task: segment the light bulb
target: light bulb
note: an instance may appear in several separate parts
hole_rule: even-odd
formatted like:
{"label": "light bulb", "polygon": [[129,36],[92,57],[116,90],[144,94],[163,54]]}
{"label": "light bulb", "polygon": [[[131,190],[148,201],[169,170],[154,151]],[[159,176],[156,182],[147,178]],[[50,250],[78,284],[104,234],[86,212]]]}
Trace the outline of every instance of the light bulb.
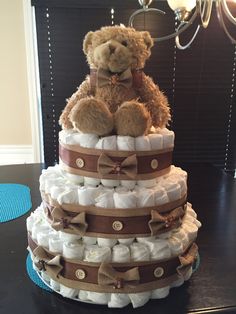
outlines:
{"label": "light bulb", "polygon": [[196,6],[196,0],[167,0],[168,4],[173,11],[180,9],[184,9],[189,12]]}

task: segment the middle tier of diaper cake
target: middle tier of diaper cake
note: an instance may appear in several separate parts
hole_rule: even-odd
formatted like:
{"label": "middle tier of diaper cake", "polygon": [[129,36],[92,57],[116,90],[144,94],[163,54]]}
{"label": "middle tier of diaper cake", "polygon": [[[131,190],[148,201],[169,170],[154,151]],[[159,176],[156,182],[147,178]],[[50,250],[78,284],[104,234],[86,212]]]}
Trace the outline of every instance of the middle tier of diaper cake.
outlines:
{"label": "middle tier of diaper cake", "polygon": [[40,189],[42,197],[42,203],[27,220],[29,249],[36,268],[52,289],[69,298],[107,305],[111,307],[122,307],[131,302],[135,308],[142,305],[150,299],[167,297],[171,287],[179,286],[191,277],[193,265],[197,256],[197,246],[195,242],[200,223],[195,212],[187,201],[187,173],[181,169],[172,165],[172,153],[174,145],[174,132],[167,129],[153,129],[153,133],[135,138],[127,136],[110,136],[99,138],[95,135],[62,130],[59,134],[60,143],[59,164],[42,171],[40,178]]}

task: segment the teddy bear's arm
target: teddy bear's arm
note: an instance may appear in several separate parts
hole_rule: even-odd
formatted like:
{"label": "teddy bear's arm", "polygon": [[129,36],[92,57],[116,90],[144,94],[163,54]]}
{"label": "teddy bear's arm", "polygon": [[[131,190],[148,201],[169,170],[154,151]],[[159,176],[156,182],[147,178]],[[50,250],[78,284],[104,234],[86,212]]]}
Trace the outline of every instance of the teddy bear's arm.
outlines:
{"label": "teddy bear's arm", "polygon": [[161,92],[159,88],[153,81],[150,77],[143,74],[142,85],[142,87],[138,90],[141,100],[145,105],[148,110],[149,111],[152,118],[152,123],[154,127],[165,127],[168,123],[171,117],[170,114],[170,110],[166,96]]}
{"label": "teddy bear's arm", "polygon": [[67,104],[62,113],[59,119],[59,123],[62,127],[64,129],[70,129],[74,127],[69,119],[69,115],[72,109],[80,99],[87,98],[85,97],[91,96],[91,89],[90,82],[90,78],[88,75],[86,78],[81,84],[78,88],[76,92],[67,100]]}

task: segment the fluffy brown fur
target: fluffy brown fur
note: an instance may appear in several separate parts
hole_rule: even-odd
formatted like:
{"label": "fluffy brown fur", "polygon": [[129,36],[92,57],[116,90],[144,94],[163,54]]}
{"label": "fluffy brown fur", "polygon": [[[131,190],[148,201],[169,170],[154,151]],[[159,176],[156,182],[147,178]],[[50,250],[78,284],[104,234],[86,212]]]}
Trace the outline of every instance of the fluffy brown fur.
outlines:
{"label": "fluffy brown fur", "polygon": [[[143,80],[141,88],[137,88],[133,87],[128,89],[120,85],[108,85],[97,88],[94,97],[91,97],[90,78],[87,78],[69,100],[60,118],[60,124],[65,128],[72,128],[73,126],[83,132],[101,135],[108,135],[113,128],[118,134],[123,135],[138,136],[147,133],[151,125],[157,127],[161,127],[165,126],[170,118],[168,103],[166,98],[163,94],[150,78],[143,73]],[[96,69],[100,68],[115,73],[121,72],[129,68],[136,69],[143,68],[151,53],[150,50],[153,45],[153,42],[148,32],[138,32],[132,28],[128,28],[117,26],[108,26],[94,32],[89,32],[84,39],[83,49],[90,67]],[[114,113],[114,119],[111,117]]]}

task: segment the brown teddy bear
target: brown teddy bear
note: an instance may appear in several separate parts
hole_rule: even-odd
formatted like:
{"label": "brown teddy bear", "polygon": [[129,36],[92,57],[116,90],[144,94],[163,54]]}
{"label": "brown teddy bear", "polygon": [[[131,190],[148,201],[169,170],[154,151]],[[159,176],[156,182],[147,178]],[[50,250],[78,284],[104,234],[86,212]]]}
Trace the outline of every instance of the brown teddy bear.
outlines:
{"label": "brown teddy bear", "polygon": [[60,117],[60,123],[64,129],[74,128],[84,133],[91,133],[103,136],[114,132],[119,135],[127,135],[135,137],[146,134],[149,132],[151,126],[158,127],[165,127],[170,117],[168,103],[166,98],[151,78],[144,74],[142,70],[146,61],[150,56],[150,50],[153,45],[153,41],[149,33],[145,31],[141,32],[131,28],[127,28],[123,26],[108,26],[94,32],[89,32],[85,37],[83,44],[83,50],[86,55],[91,71],[90,75],[82,83],[76,92],[72,95]]}

